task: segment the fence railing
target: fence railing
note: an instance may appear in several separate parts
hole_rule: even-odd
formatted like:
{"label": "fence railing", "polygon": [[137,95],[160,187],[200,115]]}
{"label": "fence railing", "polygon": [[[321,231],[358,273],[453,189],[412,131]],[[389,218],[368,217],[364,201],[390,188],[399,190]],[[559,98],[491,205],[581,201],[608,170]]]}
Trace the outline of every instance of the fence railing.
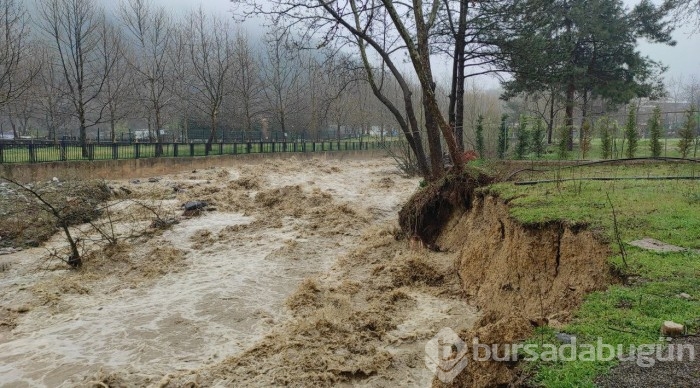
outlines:
{"label": "fence railing", "polygon": [[61,142],[57,144],[52,142],[0,142],[0,163],[36,163],[62,161],[102,160],[134,159],[160,157],[191,157],[217,155],[227,155],[273,153],[295,153],[366,150],[385,148],[386,143],[378,140],[354,139],[352,140],[281,142],[269,141],[247,142],[215,143],[208,150],[206,144],[200,143],[93,143],[82,146],[76,142]]}

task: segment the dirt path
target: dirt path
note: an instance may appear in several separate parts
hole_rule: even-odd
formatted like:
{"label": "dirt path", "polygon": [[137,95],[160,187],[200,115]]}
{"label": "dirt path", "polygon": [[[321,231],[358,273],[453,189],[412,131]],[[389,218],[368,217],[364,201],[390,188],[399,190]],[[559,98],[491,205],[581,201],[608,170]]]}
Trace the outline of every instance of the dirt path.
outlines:
{"label": "dirt path", "polygon": [[362,244],[362,232],[372,225],[389,222],[395,218],[398,207],[415,189],[418,180],[404,178],[397,174],[389,159],[364,161],[291,161],[245,165],[164,176],[157,182],[112,182],[116,186],[125,185],[138,196],[155,198],[172,213],[186,200],[204,199],[215,206],[216,211],[184,220],[161,234],[135,242],[127,248],[130,266],[142,265],[134,259],[149,260],[157,246],[182,255],[182,264],[155,277],[134,277],[138,270],[112,271],[103,265],[104,273],[74,274],[43,263],[40,258],[46,252],[42,249],[34,249],[0,257],[9,268],[0,273],[0,319],[7,324],[0,326],[0,385],[13,387],[32,386],[73,386],[77,383],[87,383],[96,376],[116,371],[153,382],[167,373],[199,368],[244,351],[288,319],[291,313],[284,306],[285,301],[305,277],[325,273],[341,257]]}

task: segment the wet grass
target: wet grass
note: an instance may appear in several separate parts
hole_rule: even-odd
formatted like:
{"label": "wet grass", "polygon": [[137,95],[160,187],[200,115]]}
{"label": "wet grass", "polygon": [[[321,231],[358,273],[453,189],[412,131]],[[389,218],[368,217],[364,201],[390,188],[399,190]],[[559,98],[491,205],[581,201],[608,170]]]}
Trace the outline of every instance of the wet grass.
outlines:
{"label": "wet grass", "polygon": [[[689,251],[673,253],[657,253],[643,250],[629,245],[630,241],[650,237],[672,244],[694,249],[700,249],[700,181],[650,180],[600,181],[572,180],[526,186],[516,186],[511,183],[501,183],[485,189],[510,200],[512,216],[524,223],[533,224],[556,220],[565,220],[573,224],[584,224],[599,231],[602,238],[610,243],[614,256],[610,258],[610,264],[627,280],[611,286],[607,291],[590,294],[567,326],[560,330],[576,336],[578,344],[596,344],[599,337],[603,343],[628,349],[630,345],[659,344],[659,328],[666,319],[684,324],[690,333],[697,333],[700,326],[700,253]],[[618,361],[580,361],[547,361],[527,362],[523,368],[532,375],[530,382],[534,386],[557,387],[593,387],[597,376],[607,373]],[[559,177],[573,179],[591,176],[649,176],[700,175],[700,167],[696,164],[672,164],[644,163],[624,166],[596,166],[541,173],[526,179],[546,179]],[[538,331],[529,342],[558,344],[553,329],[547,328]],[[614,231],[613,206],[616,214],[618,231],[627,256],[624,261]],[[678,297],[681,292],[693,296],[690,300]]]}

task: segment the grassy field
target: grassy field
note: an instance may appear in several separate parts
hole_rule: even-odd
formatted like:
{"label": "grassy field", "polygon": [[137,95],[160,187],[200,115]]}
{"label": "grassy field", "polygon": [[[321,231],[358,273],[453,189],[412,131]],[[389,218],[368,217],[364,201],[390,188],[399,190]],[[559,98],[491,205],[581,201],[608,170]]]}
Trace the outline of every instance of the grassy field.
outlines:
{"label": "grassy field", "polygon": [[[594,344],[599,337],[607,344],[624,346],[659,343],[659,330],[663,321],[670,320],[686,325],[690,333],[696,333],[700,325],[700,254],[691,252],[667,253],[656,253],[629,246],[630,241],[649,237],[682,247],[700,249],[700,181],[649,180],[594,181],[578,180],[585,177],[666,176],[700,176],[700,163],[638,163],[633,165],[601,166],[556,169],[546,172],[525,174],[516,178],[525,180],[566,178],[577,180],[522,186],[517,186],[512,183],[500,183],[486,189],[510,200],[512,216],[524,223],[532,224],[554,220],[565,220],[571,223],[584,223],[599,231],[610,244],[615,255],[610,258],[611,262],[629,281],[613,285],[607,291],[590,294],[570,323],[562,331],[576,336],[578,344],[589,343]],[[548,387],[593,387],[596,376],[605,374],[616,362],[549,362],[539,361],[525,366],[533,375],[533,383]],[[534,343],[557,343],[553,329],[543,328],[530,341]],[[614,235],[613,206],[616,213],[618,230],[626,252],[625,264]],[[679,292],[690,294],[694,299],[688,300],[678,297]]]}
{"label": "grassy field", "polygon": [[[26,145],[15,148],[5,145],[0,158],[0,163],[14,163],[47,162],[66,160],[98,160],[121,159],[150,158],[156,156],[156,145],[144,143],[140,144],[120,145],[114,147],[110,144],[93,144],[92,157],[84,157],[80,146],[34,146],[34,158]],[[250,142],[250,149],[247,143],[226,144],[214,143],[210,155],[222,155],[256,153],[287,152],[317,152],[359,149],[360,139],[344,139],[339,142],[335,141],[286,143],[286,150],[283,142]],[[195,144],[178,144],[177,157],[206,156],[205,144],[199,143]],[[163,144],[163,153],[161,157],[175,157],[175,146],[171,144]],[[361,141],[371,148],[377,148],[377,139],[366,138]]]}

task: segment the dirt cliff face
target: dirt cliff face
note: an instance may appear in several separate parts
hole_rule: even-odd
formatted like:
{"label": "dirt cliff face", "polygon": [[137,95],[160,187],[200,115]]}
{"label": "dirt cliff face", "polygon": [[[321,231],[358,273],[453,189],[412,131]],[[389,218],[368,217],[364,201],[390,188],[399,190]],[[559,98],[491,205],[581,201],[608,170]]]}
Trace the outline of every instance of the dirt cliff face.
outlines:
{"label": "dirt cliff face", "polygon": [[604,289],[612,280],[607,260],[611,251],[594,233],[581,227],[571,227],[559,222],[542,225],[523,225],[509,216],[508,207],[501,199],[491,196],[477,196],[468,210],[455,213],[435,243],[443,249],[459,252],[455,264],[462,283],[462,287],[470,301],[482,309],[500,315],[519,315],[534,321],[565,318],[569,311],[579,305],[583,296],[592,291]]}
{"label": "dirt cliff face", "polygon": [[[484,315],[471,330],[459,333],[461,338],[469,344],[475,337],[483,344],[508,344],[520,342],[530,335],[534,327],[549,324],[554,326],[565,321],[587,293],[604,289],[614,280],[608,264],[609,247],[592,232],[580,226],[571,226],[557,222],[541,225],[523,225],[509,216],[508,206],[502,199],[488,195],[483,196],[475,195],[468,209],[455,211],[435,242],[440,249],[456,253],[455,270],[459,275],[462,289],[470,304],[477,306]],[[470,361],[466,369],[449,385],[434,379],[434,387],[488,387],[518,385],[518,375],[514,362]]]}

